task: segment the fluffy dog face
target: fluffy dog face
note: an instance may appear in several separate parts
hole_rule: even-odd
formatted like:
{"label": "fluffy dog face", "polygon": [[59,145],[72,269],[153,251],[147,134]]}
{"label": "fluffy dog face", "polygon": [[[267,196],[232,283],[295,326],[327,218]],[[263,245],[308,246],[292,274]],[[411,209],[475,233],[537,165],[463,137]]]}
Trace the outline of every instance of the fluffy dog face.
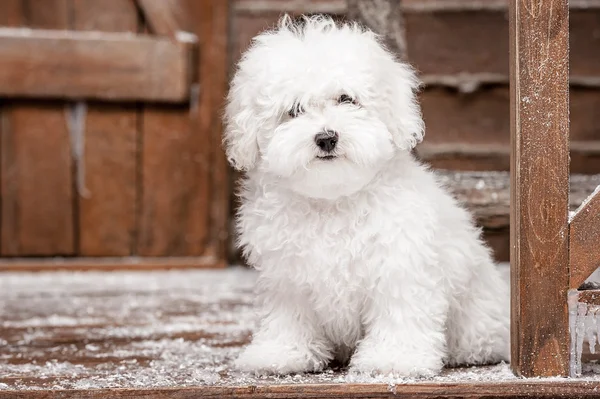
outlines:
{"label": "fluffy dog face", "polygon": [[225,142],[229,161],[239,170],[251,170],[257,168],[262,172],[277,176],[280,182],[300,194],[311,197],[332,199],[358,191],[367,184],[396,152],[411,150],[423,138],[423,124],[414,92],[418,84],[412,69],[407,65],[398,61],[382,47],[374,34],[352,24],[338,26],[328,17],[306,17],[301,24],[295,24],[285,16],[277,28],[257,36],[249,50],[243,56],[231,84],[225,116],[226,123]]}

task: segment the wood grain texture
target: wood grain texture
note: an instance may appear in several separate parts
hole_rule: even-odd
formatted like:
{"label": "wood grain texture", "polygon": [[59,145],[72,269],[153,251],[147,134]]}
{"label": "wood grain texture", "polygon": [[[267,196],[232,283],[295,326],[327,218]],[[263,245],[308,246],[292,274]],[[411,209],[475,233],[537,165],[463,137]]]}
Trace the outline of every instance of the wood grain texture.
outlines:
{"label": "wood grain texture", "polygon": [[83,174],[82,179],[84,192],[78,193],[79,201],[78,211],[79,243],[78,254],[82,256],[126,256],[132,254],[134,243],[136,206],[137,156],[137,115],[135,106],[91,105],[86,116],[84,153],[80,161],[82,166],[77,172]]}
{"label": "wood grain texture", "polygon": [[570,287],[575,289],[581,286],[584,282],[600,265],[600,247],[598,243],[600,240],[600,196],[596,193],[579,209],[572,219],[569,226],[569,243]]}
{"label": "wood grain texture", "polygon": [[2,207],[0,253],[4,256],[58,255],[69,255],[74,253],[74,242],[70,140],[66,125],[64,110],[49,104],[13,104],[4,108],[2,116],[2,132],[0,147],[2,151],[0,172],[2,188]]}
{"label": "wood grain texture", "polygon": [[145,20],[148,25],[149,31],[154,34],[175,38],[177,33],[183,31],[182,22],[185,12],[181,0],[136,0],[144,16]]}
{"label": "wood grain texture", "polygon": [[192,18],[188,22],[200,39],[202,50],[199,60],[200,88],[202,88],[198,104],[198,112],[200,120],[200,127],[202,134],[208,141],[210,196],[208,200],[210,235],[206,253],[221,259],[227,259],[227,246],[230,228],[230,195],[232,187],[229,165],[222,147],[222,113],[228,85],[228,68],[229,8],[231,2],[226,1],[218,2],[207,0],[185,0]]}
{"label": "wood grain texture", "polygon": [[568,278],[568,194],[569,158],[568,35],[568,2],[564,0],[509,1],[510,15],[511,128],[511,249],[512,305],[511,320],[512,344],[511,367],[517,375],[528,377],[559,375],[567,377],[569,370],[569,346],[567,300]]}
{"label": "wood grain texture", "polygon": [[[3,108],[2,120],[3,128],[0,149],[3,153],[0,174],[3,195],[0,234],[0,256],[73,255],[75,237],[72,206],[73,188],[70,138],[67,130],[64,105],[35,102],[6,102]],[[27,26],[31,28],[67,29],[68,0],[51,0],[47,1],[29,0],[20,3],[18,7],[9,0],[11,12],[0,19],[2,26]]]}
{"label": "wood grain texture", "polygon": [[40,30],[0,28],[0,95],[15,97],[60,98],[81,99],[162,101],[167,102],[183,102],[189,100],[192,72],[191,61],[195,46],[193,42],[174,42],[168,39],[139,35]]}
{"label": "wood grain texture", "polygon": [[180,22],[183,30],[196,34],[199,38],[201,51],[197,62],[199,73],[199,96],[191,101],[188,109],[165,109],[147,108],[144,113],[143,160],[143,187],[140,237],[138,249],[140,255],[194,255],[203,254],[225,259],[227,255],[226,246],[229,228],[229,169],[221,145],[221,117],[227,84],[228,2],[184,0],[180,4],[185,10],[185,17]]}
{"label": "wood grain texture", "polygon": [[204,253],[208,230],[208,166],[206,150],[208,146],[208,139],[199,131],[197,116],[187,107],[145,107],[143,115],[142,164],[142,184],[141,211],[138,244],[136,254],[144,256],[198,256]]}
{"label": "wood grain texture", "polygon": [[[85,184],[86,194],[79,196],[78,213],[79,242],[78,255],[83,256],[124,256],[131,255],[134,247],[137,172],[138,111],[135,105],[116,105],[88,103],[85,120],[84,151],[80,161],[82,167],[77,171],[83,174],[82,179]],[[100,2],[93,0],[79,0],[73,3],[72,21],[74,30],[98,30],[108,32],[138,32],[139,26],[137,10],[133,2],[125,0],[109,0]]]}
{"label": "wood grain texture", "polygon": [[377,398],[420,398],[424,399],[451,398],[553,398],[561,397],[576,398],[598,398],[597,384],[583,381],[521,382],[504,383],[450,383],[430,384],[426,383],[399,385],[391,387],[381,384],[324,384],[320,385],[306,384],[275,386],[252,386],[229,388],[217,387],[137,389],[120,389],[45,391],[0,392],[0,399],[102,399],[106,398],[125,399],[185,399],[208,398],[268,398],[272,399],[303,398],[354,398],[358,399]]}

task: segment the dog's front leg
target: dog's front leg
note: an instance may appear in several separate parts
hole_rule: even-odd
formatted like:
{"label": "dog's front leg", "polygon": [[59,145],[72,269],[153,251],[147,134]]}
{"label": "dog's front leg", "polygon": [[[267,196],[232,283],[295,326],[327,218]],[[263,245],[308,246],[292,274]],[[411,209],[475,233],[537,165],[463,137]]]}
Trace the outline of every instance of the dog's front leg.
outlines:
{"label": "dog's front leg", "polygon": [[305,299],[299,296],[292,295],[288,292],[275,295],[270,295],[265,299],[266,309],[266,317],[262,320],[259,328],[255,334],[250,345],[243,350],[235,365],[240,370],[262,374],[283,374],[319,371],[323,369],[332,358],[332,349],[330,343],[324,338],[321,329]]}
{"label": "dog's front leg", "polygon": [[419,271],[425,273],[426,268],[416,268],[412,266],[404,274],[400,270],[393,271],[384,278],[379,278],[369,296],[369,300],[363,314],[365,329],[365,335],[351,360],[351,370],[355,372],[390,374],[400,377],[419,377],[435,375],[442,370],[446,349],[445,324],[448,309],[448,302],[442,288],[431,275],[419,275]]}

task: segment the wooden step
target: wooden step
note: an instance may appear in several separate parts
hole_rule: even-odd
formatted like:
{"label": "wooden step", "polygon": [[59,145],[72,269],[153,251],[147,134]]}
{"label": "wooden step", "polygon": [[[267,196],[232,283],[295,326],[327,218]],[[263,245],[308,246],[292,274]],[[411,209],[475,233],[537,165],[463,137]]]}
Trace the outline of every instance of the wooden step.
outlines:
{"label": "wooden step", "polygon": [[236,371],[231,362],[247,343],[256,324],[256,314],[252,302],[257,273],[240,267],[216,271],[203,270],[105,273],[98,272],[78,273],[6,273],[0,279],[0,399],[25,398],[72,398],[103,399],[108,398],[183,399],[204,397],[221,398],[291,398],[295,397],[336,398],[551,397],[589,397],[597,393],[600,376],[593,372],[595,365],[586,365],[584,377],[576,379],[543,378],[530,380],[514,377],[507,364],[478,367],[446,369],[437,377],[419,379],[353,375],[343,368],[333,367],[322,373],[261,377]]}
{"label": "wooden step", "polygon": [[[454,194],[456,198],[473,212],[479,225],[485,228],[494,229],[505,228],[509,226],[510,199],[510,172],[460,172],[441,170],[437,172],[443,182]],[[570,211],[575,211],[600,183],[600,175],[594,175],[572,174],[570,180]]]}

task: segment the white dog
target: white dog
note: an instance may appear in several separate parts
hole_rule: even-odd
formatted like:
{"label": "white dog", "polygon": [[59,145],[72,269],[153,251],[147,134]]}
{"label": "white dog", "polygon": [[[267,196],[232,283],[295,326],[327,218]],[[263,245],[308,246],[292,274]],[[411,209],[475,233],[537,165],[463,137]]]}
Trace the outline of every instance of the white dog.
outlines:
{"label": "white dog", "polygon": [[337,25],[330,17],[314,16],[295,22],[285,16],[276,28],[258,35],[240,62],[232,82],[225,113],[226,129],[224,141],[228,158],[234,167],[247,172],[238,219],[240,242],[251,265],[260,271],[258,290],[264,315],[251,343],[235,363],[241,370],[280,374],[321,370],[333,359],[350,362],[351,371],[416,377],[438,374],[444,365],[477,364],[509,360],[509,292],[469,215],[441,186],[434,174],[415,160],[409,151],[422,140],[424,127],[415,94],[419,83],[411,67],[393,58],[375,34],[355,24]]}

